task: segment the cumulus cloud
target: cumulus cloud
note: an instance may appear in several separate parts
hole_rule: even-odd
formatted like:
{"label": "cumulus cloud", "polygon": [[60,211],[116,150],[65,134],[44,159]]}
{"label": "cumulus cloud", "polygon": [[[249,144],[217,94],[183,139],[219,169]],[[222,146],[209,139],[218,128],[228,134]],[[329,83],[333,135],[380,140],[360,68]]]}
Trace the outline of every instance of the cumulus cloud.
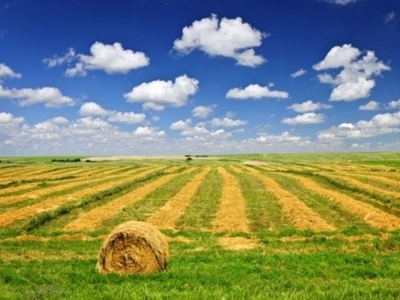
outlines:
{"label": "cumulus cloud", "polygon": [[323,114],[319,114],[312,112],[308,113],[305,113],[292,118],[283,118],[282,123],[290,125],[298,125],[313,124],[317,124],[322,123],[325,121],[325,117]]}
{"label": "cumulus cloud", "polygon": [[377,102],[375,101],[371,101],[364,105],[360,105],[359,108],[359,110],[368,111],[372,111],[379,110],[380,106],[381,105]]}
{"label": "cumulus cloud", "polygon": [[82,105],[79,111],[79,113],[81,116],[92,117],[101,116],[105,116],[110,114],[110,112],[106,110],[96,103],[94,102],[87,102]]}
{"label": "cumulus cloud", "polygon": [[108,45],[100,42],[96,42],[91,46],[90,51],[91,55],[79,54],[75,54],[75,50],[71,47],[65,55],[61,56],[54,55],[53,57],[43,59],[43,61],[49,68],[64,64],[70,65],[72,62],[76,61],[75,66],[68,68],[65,72],[66,77],[86,76],[88,70],[102,70],[109,74],[125,74],[132,70],[139,68],[144,67],[149,65],[150,59],[142,52],[135,52],[129,49],[124,49],[120,42]]}
{"label": "cumulus cloud", "polygon": [[303,139],[299,136],[292,135],[291,133],[287,132],[283,132],[282,134],[278,135],[270,135],[264,134],[256,138],[257,143],[258,142],[265,143],[284,143],[282,144],[291,143],[296,143],[302,140]]}
{"label": "cumulus cloud", "polygon": [[[192,127],[192,122],[191,118],[186,120],[180,120],[171,124],[169,129],[173,130],[180,131],[180,135],[184,137],[188,141],[203,141],[201,142],[226,139],[233,135],[229,132],[226,132],[224,129],[210,130],[205,127],[207,125],[204,123],[199,123]],[[225,120],[222,125],[220,123],[217,127],[226,127],[241,126],[234,124],[234,120],[229,121]],[[198,151],[198,146],[195,150]]]}
{"label": "cumulus cloud", "polygon": [[289,94],[287,92],[281,91],[271,90],[266,86],[264,87],[257,84],[251,84],[244,89],[240,88],[234,88],[229,90],[226,95],[227,98],[237,99],[241,99],[239,100],[254,98],[252,99],[271,98],[288,98]]}
{"label": "cumulus cloud", "polygon": [[302,76],[306,74],[306,70],[302,69],[299,70],[295,72],[290,75],[292,78],[297,78]]}
{"label": "cumulus cloud", "polygon": [[330,3],[344,6],[352,3],[355,3],[360,0],[320,0],[323,1]]}
{"label": "cumulus cloud", "polygon": [[391,11],[387,13],[384,18],[384,23],[387,24],[391,24],[395,23],[397,18],[397,14],[393,11]]}
{"label": "cumulus cloud", "polygon": [[243,126],[247,124],[247,121],[238,119],[236,120],[226,117],[222,119],[218,118],[215,118],[210,121],[211,126],[216,127],[234,127]]}
{"label": "cumulus cloud", "polygon": [[22,117],[14,117],[13,114],[4,112],[0,112],[0,134],[9,134],[14,131],[18,129],[21,124],[25,122],[25,119]]}
{"label": "cumulus cloud", "polygon": [[346,45],[333,47],[322,61],[314,65],[313,68],[318,71],[323,71],[340,68],[343,68],[335,77],[326,72],[318,75],[318,78],[321,83],[330,84],[334,86],[330,96],[330,101],[352,101],[369,97],[372,90],[376,85],[375,80],[373,77],[381,75],[382,72],[390,70],[390,67],[378,60],[373,51],[368,51],[365,55],[360,58],[362,52],[358,49],[349,44],[344,44]]}
{"label": "cumulus cloud", "polygon": [[75,100],[62,94],[59,89],[52,87],[47,87],[32,89],[33,88],[11,89],[7,89],[0,85],[0,98],[5,98],[7,99],[16,100],[20,106],[28,106],[36,104],[42,104],[46,107],[56,108],[64,106],[71,106],[75,104]]}
{"label": "cumulus cloud", "polygon": [[109,118],[108,117],[108,121],[113,122],[130,124],[141,123],[145,121],[146,115],[142,113],[126,112],[113,112]]}
{"label": "cumulus cloud", "polygon": [[396,101],[390,101],[388,104],[388,109],[400,109],[400,99]]}
{"label": "cumulus cloud", "polygon": [[193,116],[199,118],[206,118],[213,112],[214,106],[196,106],[192,111]]}
{"label": "cumulus cloud", "polygon": [[191,128],[191,119],[188,119],[184,121],[180,120],[171,124],[170,129],[173,130],[178,130],[182,131],[183,130],[187,130]]}
{"label": "cumulus cloud", "polygon": [[140,126],[132,131],[123,131],[102,118],[96,117],[84,117],[74,120],[68,120],[63,117],[56,117],[33,125],[29,125],[23,121],[25,120],[14,117],[14,129],[3,124],[10,124],[12,119],[7,114],[6,116],[0,115],[0,119],[6,119],[7,123],[2,124],[0,121],[0,131],[4,130],[3,136],[6,140],[0,140],[0,149],[8,153],[23,154],[65,154],[69,155],[82,153],[96,155],[100,154],[109,155],[127,155],[133,152],[136,154],[159,154],[160,145],[164,143],[165,139],[165,132],[156,128],[144,126]]}
{"label": "cumulus cloud", "polygon": [[368,121],[362,120],[355,123],[343,123],[338,126],[322,131],[318,135],[318,139],[336,139],[355,138],[359,138],[374,137],[379,135],[392,133],[396,133],[400,132],[400,112],[391,114],[389,113],[382,114],[378,114],[373,117]]}
{"label": "cumulus cloud", "polygon": [[124,94],[124,96],[127,100],[127,102],[134,103],[142,103],[143,109],[163,110],[165,106],[180,107],[186,105],[189,97],[197,92],[199,81],[196,79],[184,75],[176,78],[175,82],[158,80],[146,83],[143,83],[133,88],[131,92]]}
{"label": "cumulus cloud", "polygon": [[345,67],[349,66],[350,62],[354,61],[361,53],[359,49],[353,47],[349,44],[346,44],[342,46],[336,46],[331,49],[326,56],[322,61],[314,65],[313,68],[318,71],[334,68]]}
{"label": "cumulus cloud", "polygon": [[218,18],[215,14],[208,18],[204,18],[198,21],[194,21],[191,26],[185,27],[182,31],[182,37],[175,40],[173,48],[180,53],[186,55],[196,49],[200,50],[211,56],[218,56],[229,57],[235,59],[238,65],[249,67],[255,67],[260,65],[266,61],[261,55],[257,55],[253,48],[262,45],[262,39],[268,35],[253,28],[250,24],[244,23],[240,17],[234,19],[222,18],[220,22]]}
{"label": "cumulus cloud", "polygon": [[46,64],[48,68],[50,68],[67,63],[71,63],[76,57],[76,54],[74,49],[73,48],[69,48],[67,53],[62,56],[60,56],[54,55],[54,56],[50,58],[46,58],[41,61]]}
{"label": "cumulus cloud", "polygon": [[65,124],[69,123],[69,120],[63,117],[56,117],[48,120],[50,121],[48,122],[51,122],[55,124]]}
{"label": "cumulus cloud", "polygon": [[121,123],[131,124],[140,123],[144,122],[146,118],[146,115],[142,113],[137,114],[133,112],[122,112],[107,110],[102,107],[98,104],[94,102],[87,102],[82,105],[79,111],[79,115],[86,117],[108,117],[108,121],[112,122]]}
{"label": "cumulus cloud", "polygon": [[322,103],[315,103],[311,100],[309,100],[302,103],[296,103],[288,107],[287,108],[299,113],[313,112],[318,110],[325,109],[329,109],[333,107],[334,106]]}
{"label": "cumulus cloud", "polygon": [[3,63],[0,63],[0,84],[3,78],[20,78],[23,76],[20,74],[15,72],[9,67]]}
{"label": "cumulus cloud", "polygon": [[166,135],[165,131],[159,131],[155,128],[146,126],[142,127],[140,125],[133,133],[133,135],[137,137],[154,138],[163,137]]}

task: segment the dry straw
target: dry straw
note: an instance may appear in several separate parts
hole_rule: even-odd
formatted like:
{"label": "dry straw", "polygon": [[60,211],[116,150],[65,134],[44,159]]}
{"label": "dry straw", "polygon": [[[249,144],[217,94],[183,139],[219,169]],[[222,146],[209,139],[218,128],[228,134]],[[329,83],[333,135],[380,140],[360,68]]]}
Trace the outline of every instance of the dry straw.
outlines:
{"label": "dry straw", "polygon": [[101,273],[107,273],[109,272],[122,274],[141,273],[146,274],[164,270],[166,267],[168,256],[168,245],[166,240],[160,231],[156,228],[144,222],[133,221],[129,221],[118,226],[112,231],[103,244],[99,254],[97,265],[97,270]]}

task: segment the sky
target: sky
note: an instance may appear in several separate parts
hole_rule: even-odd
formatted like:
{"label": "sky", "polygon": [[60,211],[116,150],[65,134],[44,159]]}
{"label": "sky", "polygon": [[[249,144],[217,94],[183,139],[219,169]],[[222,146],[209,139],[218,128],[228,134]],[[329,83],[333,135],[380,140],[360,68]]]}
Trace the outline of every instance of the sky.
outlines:
{"label": "sky", "polygon": [[317,152],[400,151],[400,0],[390,0],[126,0],[122,1],[100,0],[0,0],[0,156],[23,155],[146,155]]}

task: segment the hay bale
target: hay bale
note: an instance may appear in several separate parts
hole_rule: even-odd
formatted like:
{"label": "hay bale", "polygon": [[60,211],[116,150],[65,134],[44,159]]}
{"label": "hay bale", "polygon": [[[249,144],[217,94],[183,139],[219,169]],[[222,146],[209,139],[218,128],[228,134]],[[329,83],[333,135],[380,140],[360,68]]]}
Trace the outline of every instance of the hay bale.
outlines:
{"label": "hay bale", "polygon": [[110,272],[122,274],[138,273],[142,273],[146,274],[164,270],[166,267],[168,256],[168,243],[160,231],[156,228],[146,223],[135,221],[129,221],[118,226],[112,231],[103,244],[99,254],[97,265],[97,270],[101,273],[106,273]]}

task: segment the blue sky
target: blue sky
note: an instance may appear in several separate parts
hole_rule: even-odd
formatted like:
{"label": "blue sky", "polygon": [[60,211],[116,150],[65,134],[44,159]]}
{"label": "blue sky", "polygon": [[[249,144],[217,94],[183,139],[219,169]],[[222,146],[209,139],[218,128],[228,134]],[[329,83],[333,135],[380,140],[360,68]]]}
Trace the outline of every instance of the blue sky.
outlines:
{"label": "blue sky", "polygon": [[68,154],[109,155],[209,154],[218,153],[281,152],[385,151],[399,150],[400,112],[400,2],[396,0],[275,0],[266,1],[242,0],[233,1],[159,0],[96,1],[70,0],[1,0],[0,5],[0,155],[55,155]]}

